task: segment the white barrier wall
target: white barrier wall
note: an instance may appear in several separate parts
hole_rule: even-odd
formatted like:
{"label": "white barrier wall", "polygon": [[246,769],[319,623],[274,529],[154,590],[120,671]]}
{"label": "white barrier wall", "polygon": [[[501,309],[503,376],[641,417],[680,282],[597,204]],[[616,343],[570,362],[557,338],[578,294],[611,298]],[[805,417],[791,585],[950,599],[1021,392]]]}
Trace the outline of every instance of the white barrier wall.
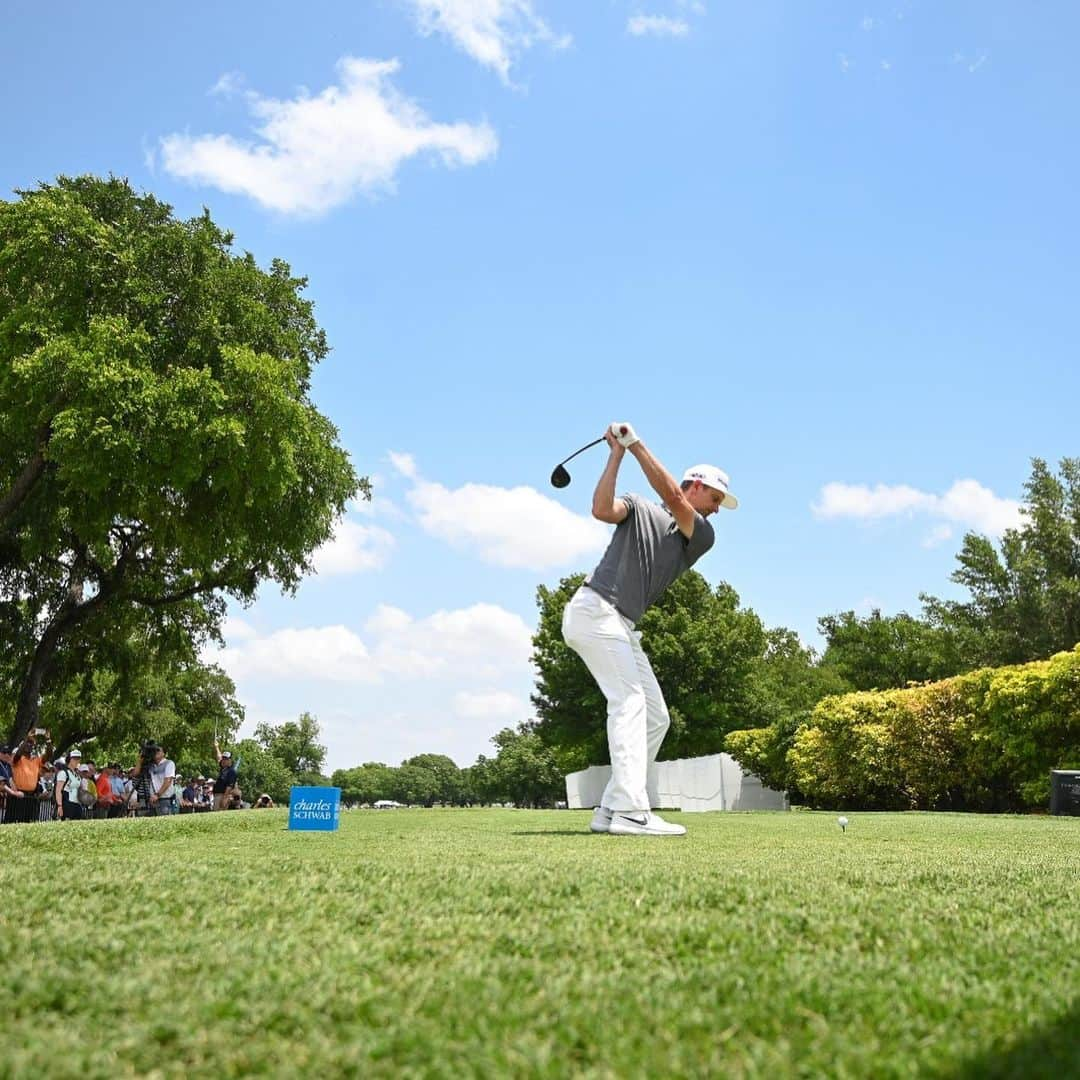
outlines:
{"label": "white barrier wall", "polygon": [[[650,772],[648,787],[652,808],[675,808],[692,812],[712,810],[746,811],[751,810],[789,810],[786,793],[766,788],[756,776],[747,772],[727,753],[708,756],[657,763]],[[566,776],[567,804],[570,809],[592,808],[598,805],[611,773],[610,766],[594,766]]]}

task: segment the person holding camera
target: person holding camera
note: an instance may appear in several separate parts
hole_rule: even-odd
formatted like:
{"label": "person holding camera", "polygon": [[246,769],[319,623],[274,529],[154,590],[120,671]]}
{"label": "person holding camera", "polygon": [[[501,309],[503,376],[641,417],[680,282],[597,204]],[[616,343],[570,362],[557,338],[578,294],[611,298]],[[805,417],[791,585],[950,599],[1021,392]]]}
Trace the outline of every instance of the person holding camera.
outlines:
{"label": "person holding camera", "polygon": [[140,773],[146,777],[147,809],[150,816],[167,816],[177,813],[177,802],[174,782],[176,771],[174,762],[166,757],[164,748],[150,741],[141,749],[139,765]]}
{"label": "person holding camera", "polygon": [[37,796],[39,781],[45,764],[49,759],[54,749],[48,729],[36,728],[15,749],[12,761],[12,779],[21,796],[9,804],[9,808],[13,808],[16,816],[13,820],[24,822],[37,821],[39,805]]}

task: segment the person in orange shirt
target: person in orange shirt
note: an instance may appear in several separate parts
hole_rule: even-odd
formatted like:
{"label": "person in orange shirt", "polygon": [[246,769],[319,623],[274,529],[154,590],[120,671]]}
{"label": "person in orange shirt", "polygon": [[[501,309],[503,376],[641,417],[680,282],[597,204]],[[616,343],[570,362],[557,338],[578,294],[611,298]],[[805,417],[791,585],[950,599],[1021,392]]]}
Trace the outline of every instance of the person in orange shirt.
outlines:
{"label": "person in orange shirt", "polygon": [[[53,749],[51,737],[46,729],[38,729],[26,737],[15,750],[12,762],[12,777],[14,785],[22,794],[22,798],[13,799],[9,803],[9,808],[14,808],[18,822],[37,821],[39,804],[37,796],[38,792],[38,785],[44,763],[49,759]],[[39,733],[46,739],[46,743],[40,747],[38,741]]]}
{"label": "person in orange shirt", "polygon": [[103,766],[96,780],[96,787],[98,795],[97,808],[98,812],[95,816],[112,818],[120,816],[120,800],[114,791],[112,783],[113,771],[111,766]]}

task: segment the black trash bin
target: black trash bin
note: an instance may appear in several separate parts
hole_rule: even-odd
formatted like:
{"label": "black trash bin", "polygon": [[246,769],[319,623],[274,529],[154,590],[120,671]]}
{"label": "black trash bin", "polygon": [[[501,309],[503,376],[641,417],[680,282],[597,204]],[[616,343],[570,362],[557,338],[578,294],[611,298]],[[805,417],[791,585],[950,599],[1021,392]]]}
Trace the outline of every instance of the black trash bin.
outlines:
{"label": "black trash bin", "polygon": [[1051,784],[1050,813],[1056,815],[1073,815],[1080,816],[1080,770],[1051,770]]}

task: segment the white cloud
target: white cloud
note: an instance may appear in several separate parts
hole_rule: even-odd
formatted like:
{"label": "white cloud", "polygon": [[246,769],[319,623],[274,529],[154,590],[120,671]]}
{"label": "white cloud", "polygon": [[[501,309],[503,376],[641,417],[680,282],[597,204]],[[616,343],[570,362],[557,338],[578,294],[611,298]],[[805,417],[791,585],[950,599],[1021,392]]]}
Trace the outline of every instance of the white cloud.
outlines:
{"label": "white cloud", "polygon": [[449,489],[440,484],[418,480],[408,496],[424,531],[458,547],[473,551],[483,560],[503,567],[542,570],[564,565],[601,553],[609,539],[609,528],[594,519],[578,515],[529,486],[505,488],[469,482],[456,489]]}
{"label": "white cloud", "polygon": [[929,549],[937,547],[953,537],[953,528],[949,525],[943,524],[934,527],[924,538],[922,542],[922,546]]}
{"label": "white cloud", "polygon": [[455,489],[423,479],[412,454],[390,451],[391,463],[412,485],[406,497],[424,531],[456,547],[473,552],[479,559],[502,567],[545,570],[601,553],[610,538],[609,528],[591,517],[576,514],[530,486],[507,488],[469,482]]}
{"label": "white cloud", "polygon": [[875,24],[875,20],[869,16],[865,16],[861,21],[861,27],[863,31],[868,32],[872,30]]}
{"label": "white cloud", "polygon": [[[395,174],[403,162],[419,154],[434,153],[448,166],[476,164],[496,154],[497,138],[489,124],[434,123],[415,103],[399,93],[389,82],[400,66],[397,60],[384,61],[347,57],[338,62],[340,85],[331,85],[314,97],[302,91],[295,99],[281,101],[248,92],[245,100],[257,123],[255,141],[241,141],[229,135],[170,134],[160,140],[162,162],[168,172],[183,179],[251,197],[266,208],[290,214],[317,215],[343,203],[359,191],[368,195],[393,190]],[[223,76],[215,88],[236,88],[236,75]]]}
{"label": "white cloud", "polygon": [[395,482],[378,473],[369,473],[368,477],[371,488],[371,498],[358,497],[348,503],[348,511],[355,516],[371,519],[379,518],[399,520],[405,516],[404,512],[385,492],[393,489]]}
{"label": "white cloud", "polygon": [[531,655],[531,630],[521,617],[496,605],[479,603],[468,608],[437,612],[422,619],[415,619],[400,610],[384,607],[377,612],[371,625],[377,629],[374,652],[380,671],[402,675],[460,675],[465,672],[470,679],[494,679],[509,671],[526,669]]}
{"label": "white cloud", "polygon": [[236,616],[228,615],[224,620],[222,626],[222,635],[225,640],[248,640],[258,636],[256,628],[244,620]]}
{"label": "white cloud", "polygon": [[242,638],[208,659],[212,659],[226,670],[234,680],[258,676],[283,680],[304,678],[309,679],[352,682],[370,682],[378,679],[378,671],[365,644],[353,631],[342,625],[312,628],[288,628],[276,631],[266,636]]}
{"label": "white cloud", "polygon": [[220,664],[234,679],[307,680],[318,682],[380,683],[386,678],[405,677],[409,680],[443,678],[490,681],[529,670],[532,631],[521,617],[496,605],[479,603],[468,608],[437,612],[419,619],[398,608],[382,604],[364,624],[364,637],[345,625],[281,629],[266,635],[256,634],[246,623],[238,622],[238,634],[226,627],[227,647],[215,653],[208,650],[203,659]]}
{"label": "white cloud", "polygon": [[238,72],[231,71],[222,74],[208,93],[212,96],[232,96],[244,90],[245,81],[243,75]]}
{"label": "white cloud", "polygon": [[557,49],[567,48],[572,40],[569,34],[557,35],[535,11],[531,0],[405,0],[416,12],[419,29],[423,34],[442,33],[451,38],[455,45],[479,63],[496,71],[504,83],[509,84],[510,67],[521,54],[537,43],[546,43]]}
{"label": "white cloud", "polygon": [[454,695],[454,711],[456,715],[468,720],[501,720],[510,723],[518,723],[529,718],[530,710],[529,703],[514,694],[504,691],[489,690],[480,692],[460,691]]}
{"label": "white cloud", "polygon": [[347,519],[338,522],[334,537],[315,552],[313,558],[315,570],[321,576],[361,572],[380,568],[384,566],[395,543],[394,537],[386,530],[376,525],[361,525]]}
{"label": "white cloud", "polygon": [[1021,504],[1013,500],[1000,498],[973,479],[959,480],[942,496],[924,492],[906,485],[891,486],[879,484],[872,488],[865,485],[851,485],[834,482],[825,485],[812,509],[816,516],[823,519],[842,518],[873,520],[903,515],[912,516],[917,514],[946,520],[960,526],[998,537],[1008,528],[1018,527],[1021,522]]}
{"label": "white cloud", "polygon": [[412,479],[416,477],[418,472],[414,457],[411,454],[389,451],[388,456],[394,468],[402,475],[408,478]]}
{"label": "white cloud", "polygon": [[846,517],[872,519],[929,509],[935,497],[905,485],[890,486],[879,484],[872,489],[864,485],[851,485],[835,482],[823,486],[818,502],[813,508],[816,515],[823,518]]}
{"label": "white cloud", "polygon": [[1000,498],[976,481],[968,479],[956,482],[940,499],[940,511],[942,516],[956,523],[970,525],[991,535],[1001,535],[1007,528],[1018,528],[1021,524],[1021,504],[1014,500]]}
{"label": "white cloud", "polygon": [[678,0],[678,5],[696,15],[703,16],[706,14],[706,4],[701,0]]}
{"label": "white cloud", "polygon": [[627,32],[634,36],[681,37],[688,35],[690,28],[688,23],[682,19],[663,16],[637,15],[629,17],[626,28]]}

